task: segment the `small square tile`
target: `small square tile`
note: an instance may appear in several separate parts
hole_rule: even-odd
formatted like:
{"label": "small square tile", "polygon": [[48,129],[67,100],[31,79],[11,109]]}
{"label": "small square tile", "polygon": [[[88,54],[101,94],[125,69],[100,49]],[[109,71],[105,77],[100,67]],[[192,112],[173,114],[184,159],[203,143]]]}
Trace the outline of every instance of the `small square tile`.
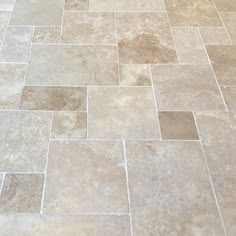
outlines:
{"label": "small square tile", "polygon": [[120,87],[100,88],[88,88],[88,137],[92,139],[158,139],[160,136],[159,131],[159,127],[153,95],[152,88],[146,87],[134,87],[124,88]]}
{"label": "small square tile", "polygon": [[164,0],[140,0],[140,5],[141,11],[166,11]]}
{"label": "small square tile", "polygon": [[1,0],[0,3],[0,11],[12,11],[16,0]]}
{"label": "small square tile", "polygon": [[62,38],[62,42],[65,43],[91,44],[116,44],[115,28],[115,24],[114,13],[110,13],[88,12],[65,12],[63,17]]}
{"label": "small square tile", "polygon": [[151,86],[151,81],[150,74],[149,65],[138,65],[132,64],[126,65],[128,64],[122,64],[124,65],[120,65],[120,70],[119,68],[120,74],[120,85],[127,86]]}
{"label": "small square tile", "polygon": [[21,100],[21,110],[38,110],[67,111],[82,111],[86,110],[86,99],[87,93],[85,87],[45,87],[42,86],[38,87],[24,87],[24,88]]}
{"label": "small square tile", "polygon": [[88,11],[89,9],[89,0],[65,0],[65,8],[63,9],[68,10],[73,10]]}
{"label": "small square tile", "polygon": [[219,12],[236,12],[236,9],[235,0],[214,0],[214,2]]}
{"label": "small square tile", "polygon": [[3,42],[3,38],[4,40],[5,33],[7,29],[8,22],[10,18],[10,13],[12,12],[6,12],[0,11],[0,46]]}
{"label": "small square tile", "polygon": [[236,44],[236,12],[230,12],[232,13],[226,12],[228,13],[224,12],[223,12],[219,14],[221,14],[221,17],[223,21],[227,31],[228,31],[230,37],[233,44]]}
{"label": "small square tile", "polygon": [[44,175],[22,174],[6,174],[4,181],[2,190],[0,198],[0,213],[39,213],[41,205],[41,201],[43,188]]}
{"label": "small square tile", "polygon": [[36,27],[34,31],[33,41],[31,42],[36,43],[59,43],[60,39],[61,29],[60,27]]}
{"label": "small square tile", "polygon": [[64,142],[52,141],[50,145],[49,158],[45,197],[44,212],[49,213],[58,213],[62,212],[71,213],[69,212],[75,213],[104,212],[123,213],[128,211],[128,202],[126,188],[126,184],[124,162],[122,143],[121,142],[103,141],[96,141],[80,142],[76,141],[68,142],[70,141]]}
{"label": "small square tile", "polygon": [[86,139],[87,135],[87,116],[85,112],[55,112],[53,116],[53,120],[52,131],[51,137],[55,139]]}
{"label": "small square tile", "polygon": [[163,139],[167,139],[172,140],[172,139],[183,140],[195,140],[199,139],[198,136],[196,127],[194,119],[192,112],[159,112],[159,117],[160,125],[162,136]]}
{"label": "small square tile", "polygon": [[232,110],[236,111],[236,86],[221,86],[221,90],[223,94],[224,99],[227,106],[228,110]]}

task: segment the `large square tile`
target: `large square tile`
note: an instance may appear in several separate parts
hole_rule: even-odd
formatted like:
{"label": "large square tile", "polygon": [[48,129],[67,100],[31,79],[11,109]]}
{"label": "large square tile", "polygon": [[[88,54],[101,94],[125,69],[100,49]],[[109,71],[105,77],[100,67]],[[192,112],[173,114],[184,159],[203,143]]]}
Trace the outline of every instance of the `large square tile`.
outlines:
{"label": "large square tile", "polygon": [[230,37],[233,44],[236,44],[236,12],[224,12],[220,13],[221,15],[221,17],[223,21],[227,31],[228,31]]}
{"label": "large square tile", "polygon": [[13,8],[16,0],[1,0],[0,3],[0,11],[12,11]]}
{"label": "large square tile", "polygon": [[236,7],[235,0],[213,0],[219,12],[236,12]]}
{"label": "large square tile", "polygon": [[221,86],[221,90],[226,104],[229,111],[230,110],[236,111],[236,86]]}
{"label": "large square tile", "polygon": [[0,11],[0,45],[2,44],[5,34],[5,33],[7,29],[8,22],[10,18],[10,12],[8,12]]}
{"label": "large square tile", "polygon": [[164,0],[140,0],[140,5],[141,11],[166,11]]}
{"label": "large square tile", "polygon": [[65,5],[64,9],[67,10],[72,10],[87,11],[89,10],[89,0],[65,0]]}
{"label": "large square tile", "polygon": [[32,42],[35,43],[59,43],[60,41],[61,27],[35,27],[33,38]]}

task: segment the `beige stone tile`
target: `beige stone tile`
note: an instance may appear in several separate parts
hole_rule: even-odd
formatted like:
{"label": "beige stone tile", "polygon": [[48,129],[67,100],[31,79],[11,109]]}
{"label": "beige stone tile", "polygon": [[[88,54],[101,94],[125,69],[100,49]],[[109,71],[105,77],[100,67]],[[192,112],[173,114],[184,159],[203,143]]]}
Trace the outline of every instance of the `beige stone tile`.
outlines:
{"label": "beige stone tile", "polygon": [[89,215],[81,216],[76,215],[72,216],[48,216],[26,215],[8,216],[4,215],[0,215],[0,234],[3,236],[17,236],[21,235],[28,236],[50,236],[54,235],[59,236],[71,235],[86,236],[84,235],[91,236],[130,236],[129,221],[128,216],[108,216],[104,215],[88,216]]}
{"label": "beige stone tile", "polygon": [[139,64],[141,65],[135,64],[122,64],[124,65],[120,65],[120,70],[119,68],[120,74],[120,85],[129,86],[151,86],[151,81],[150,74],[149,65],[145,65]]}
{"label": "beige stone tile", "polygon": [[29,27],[8,27],[6,34],[5,39],[2,46],[2,50],[0,52],[0,62],[26,62],[28,57],[28,55],[30,48],[31,40],[33,32],[33,28]]}
{"label": "beige stone tile", "polygon": [[195,116],[200,137],[207,160],[209,168],[211,173],[216,174],[220,173],[227,174],[235,174],[236,166],[236,161],[235,157],[236,149],[236,114],[231,112],[197,112]]}
{"label": "beige stone tile", "polygon": [[149,142],[139,141],[141,142],[128,142],[126,146],[128,163],[129,180],[129,184],[131,203],[131,209],[134,235],[138,236],[147,235],[215,235],[219,236],[224,235],[211,187],[200,144],[196,142]]}
{"label": "beige stone tile", "polygon": [[10,12],[8,12],[0,11],[0,47],[3,42],[3,38],[4,40],[5,33],[7,29],[8,22],[10,18]]}
{"label": "beige stone tile", "polygon": [[225,107],[214,77],[214,75],[209,65],[162,65],[158,66],[152,66],[152,74],[155,92],[156,94],[157,105],[160,110],[225,110]]}
{"label": "beige stone tile", "polygon": [[44,112],[14,112],[0,111],[0,143],[1,141],[0,149],[1,157],[0,168],[0,172],[40,172],[44,171],[48,149],[48,144],[51,122],[51,114]]}
{"label": "beige stone tile", "polygon": [[64,2],[63,0],[33,0],[35,1],[29,0],[17,0],[15,4],[10,22],[10,24],[17,25],[48,26],[60,26],[62,17]]}
{"label": "beige stone tile", "polygon": [[94,139],[155,139],[160,137],[159,130],[159,126],[157,118],[152,89],[147,87],[114,88],[88,88],[88,137]]}
{"label": "beige stone tile", "polygon": [[228,32],[230,37],[233,44],[236,44],[236,12],[230,12],[232,13],[226,12],[228,13],[224,12],[223,12],[219,14],[221,14],[221,17],[225,25],[226,29]]}
{"label": "beige stone tile", "polygon": [[22,90],[23,84],[26,65],[12,64],[0,64],[0,108],[3,109],[10,109],[19,108]]}
{"label": "beige stone tile", "polygon": [[224,45],[231,44],[230,40],[225,29],[226,28],[200,28],[200,31],[204,44],[209,45]]}
{"label": "beige stone tile", "polygon": [[67,10],[73,10],[88,11],[89,9],[89,0],[65,0],[65,5],[64,9]]}
{"label": "beige stone tile", "polygon": [[4,177],[3,174],[0,174],[0,194],[1,196],[1,192],[3,184]]}
{"label": "beige stone tile", "polygon": [[170,21],[171,26],[179,27],[183,26],[204,27],[217,27],[222,26],[222,24],[219,16],[212,0],[177,0],[179,1],[173,0],[165,0],[166,6]]}
{"label": "beige stone tile", "polygon": [[0,213],[37,213],[40,211],[42,194],[44,177],[43,175],[23,174],[6,174],[4,181],[2,190],[0,198]]}
{"label": "beige stone tile", "polygon": [[36,27],[34,31],[33,42],[34,43],[58,43],[60,40],[61,28],[59,27]]}
{"label": "beige stone tile", "polygon": [[12,11],[16,0],[1,0],[0,3],[0,11]]}
{"label": "beige stone tile", "polygon": [[181,64],[209,64],[209,62],[203,43],[200,35],[198,29],[194,28],[174,28],[176,29],[172,29],[173,36],[175,43],[178,57]]}
{"label": "beige stone tile", "polygon": [[166,11],[164,0],[140,0],[140,5],[141,11]]}
{"label": "beige stone tile", "polygon": [[115,28],[115,24],[114,13],[86,12],[65,12],[63,17],[62,38],[62,42],[65,43],[91,44],[116,44]]}
{"label": "beige stone tile", "polygon": [[236,9],[235,0],[213,0],[218,10],[218,11],[223,12],[236,12]]}
{"label": "beige stone tile", "polygon": [[65,45],[67,46],[59,45],[33,45],[32,48],[26,79],[26,85],[71,85],[75,86],[88,85],[118,85],[119,81],[118,75],[117,52],[117,48],[114,46],[85,46]]}
{"label": "beige stone tile", "polygon": [[196,127],[194,119],[192,112],[159,112],[159,117],[160,125],[162,136],[163,139],[167,139],[172,140],[172,139],[183,140],[195,140],[199,139],[198,136]]}
{"label": "beige stone tile", "polygon": [[86,139],[87,135],[87,116],[85,112],[55,112],[53,116],[53,120],[52,131],[51,137],[57,139]]}
{"label": "beige stone tile", "polygon": [[125,64],[154,64],[167,63],[172,64],[177,62],[176,52],[170,30],[168,20],[166,13],[157,12],[141,13],[134,12],[132,13],[117,13],[117,20],[118,40],[120,63]]}
{"label": "beige stone tile", "polygon": [[77,142],[79,141],[66,142],[52,141],[50,145],[48,169],[46,187],[44,210],[46,213],[61,212],[79,212],[83,213],[96,212],[110,212],[123,213],[128,211],[128,205],[124,164],[122,142],[103,141],[99,141]]}
{"label": "beige stone tile", "polygon": [[213,183],[220,208],[226,230],[228,236],[232,236],[236,234],[236,223],[235,225],[236,219],[236,176],[213,175],[212,178]]}
{"label": "beige stone tile", "polygon": [[221,90],[223,94],[224,99],[226,103],[228,110],[235,110],[236,112],[236,86],[221,86]]}
{"label": "beige stone tile", "polygon": [[36,87],[24,87],[24,88],[21,100],[21,109],[26,110],[42,110],[63,111],[82,111],[86,110],[86,99],[87,93],[85,87],[47,87],[39,86],[41,87],[34,86]]}
{"label": "beige stone tile", "polygon": [[224,45],[218,46],[212,46],[208,45],[210,46],[206,46],[207,52],[208,54],[219,84],[222,85],[236,85],[236,79],[235,81],[236,73],[236,45],[228,46],[222,46]]}

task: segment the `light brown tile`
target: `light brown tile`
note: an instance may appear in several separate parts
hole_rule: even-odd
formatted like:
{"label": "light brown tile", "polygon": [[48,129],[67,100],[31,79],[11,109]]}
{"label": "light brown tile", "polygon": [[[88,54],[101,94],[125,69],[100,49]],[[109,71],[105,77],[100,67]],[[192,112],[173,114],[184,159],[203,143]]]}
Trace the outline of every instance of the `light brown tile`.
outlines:
{"label": "light brown tile", "polygon": [[236,86],[221,86],[221,90],[223,94],[224,99],[226,103],[228,110],[235,110],[236,112]]}
{"label": "light brown tile", "polygon": [[36,27],[34,31],[33,42],[34,43],[58,43],[60,40],[61,28],[59,27]]}
{"label": "light brown tile", "polygon": [[114,88],[88,88],[88,137],[94,139],[155,139],[160,137],[157,118],[152,89],[147,87]]}
{"label": "light brown tile", "polygon": [[167,139],[172,140],[172,139],[183,140],[197,140],[198,138],[197,130],[192,112],[159,112],[159,117],[160,125],[162,136],[163,139]]}
{"label": "light brown tile", "polygon": [[28,55],[30,48],[31,40],[33,32],[33,28],[29,27],[8,27],[6,34],[1,51],[0,52],[0,62],[26,62],[28,57]]}
{"label": "light brown tile", "polygon": [[1,0],[0,3],[0,11],[12,11],[16,0]]}
{"label": "light brown tile", "polygon": [[236,79],[235,81],[236,75],[236,45],[231,45],[233,46],[206,46],[207,52],[208,54],[219,84],[222,85],[236,85]]}
{"label": "light brown tile", "polygon": [[43,186],[44,177],[43,175],[21,174],[6,174],[4,180],[3,187],[0,198],[0,212],[3,213],[39,213],[41,205],[41,202]]}
{"label": "light brown tile", "polygon": [[175,43],[178,57],[181,64],[209,64],[208,58],[205,49],[200,35],[198,29],[194,28],[180,28],[178,29],[176,28],[172,30],[173,36]]}
{"label": "light brown tile", "polygon": [[213,73],[209,65],[163,65],[159,66],[152,66],[152,74],[155,92],[156,94],[157,105],[160,110],[225,110],[225,107],[214,77]]}
{"label": "light brown tile", "polygon": [[48,148],[49,137],[51,122],[51,114],[44,112],[6,112],[0,111],[0,143],[1,141],[0,149],[1,157],[0,168],[0,172],[40,172],[44,171],[45,167]]}
{"label": "light brown tile", "polygon": [[206,45],[227,45],[231,44],[230,40],[225,29],[226,28],[200,28],[201,35],[204,43]]}
{"label": "light brown tile", "polygon": [[35,1],[29,0],[17,0],[14,7],[11,18],[10,23],[10,24],[15,25],[22,25],[43,26],[60,26],[62,17],[64,2],[63,0],[33,0]]}
{"label": "light brown tile", "polygon": [[5,33],[7,29],[8,22],[10,18],[10,12],[8,12],[0,11],[0,47],[2,43],[5,35]]}
{"label": "light brown tile", "polygon": [[134,235],[138,236],[147,235],[211,235],[220,236],[224,235],[211,187],[200,144],[197,142],[128,142],[126,146],[128,163],[129,183],[133,229]]}
{"label": "light brown tile", "polygon": [[140,0],[140,5],[141,11],[166,11],[164,0]]}
{"label": "light brown tile", "polygon": [[224,174],[234,174],[236,170],[236,160],[235,156],[236,150],[236,114],[231,112],[197,112],[195,116],[196,116],[197,127],[198,127],[200,138],[202,140],[203,148],[204,149],[208,164],[211,173],[216,174],[220,173]]}
{"label": "light brown tile", "polygon": [[212,0],[177,0],[179,1],[173,0],[165,0],[166,6],[170,21],[171,26],[179,27],[183,26],[204,27],[215,27],[222,26],[222,24],[219,16]]}
{"label": "light brown tile", "polygon": [[236,9],[235,0],[213,0],[219,12],[236,12]]}
{"label": "light brown tile", "polygon": [[236,44],[236,12],[226,13],[227,12],[223,12],[219,14],[221,14],[221,17],[225,25],[226,29],[228,32],[230,37],[233,44]]}
{"label": "light brown tile", "polygon": [[86,139],[87,135],[87,116],[85,112],[55,112],[53,116],[53,120],[52,131],[51,137],[57,139]]}
{"label": "light brown tile", "polygon": [[114,13],[110,13],[88,12],[65,12],[63,19],[62,38],[62,42],[65,43],[91,44],[116,44],[115,28],[115,24]]}
{"label": "light brown tile", "polygon": [[26,65],[10,64],[0,64],[0,108],[3,109],[10,109],[19,108],[21,96],[23,85],[25,71]]}
{"label": "light brown tile", "polygon": [[65,5],[64,9],[67,10],[73,10],[88,11],[89,9],[89,0],[65,0]]}
{"label": "light brown tile", "polygon": [[166,13],[155,12],[145,13],[141,13],[134,12],[132,13],[118,13],[117,16],[118,44],[120,63],[125,64],[154,64],[167,63],[172,64],[177,62],[176,52],[170,30],[168,20]]}
{"label": "light brown tile", "polygon": [[75,86],[88,85],[118,85],[119,81],[118,75],[117,52],[117,48],[114,46],[100,46],[96,45],[92,46],[58,45],[33,45],[32,48],[26,79],[26,85],[71,85]]}
{"label": "light brown tile", "polygon": [[110,212],[123,213],[128,211],[128,205],[124,164],[122,142],[102,141],[97,141],[79,142],[75,141],[71,142],[64,142],[52,141],[50,147],[49,158],[44,211],[48,213],[59,212],[72,212],[74,213],[79,212],[83,213],[96,212]]}
{"label": "light brown tile", "polygon": [[213,175],[212,178],[213,183],[215,190],[217,198],[221,212],[225,226],[226,230],[228,236],[232,236],[236,234],[236,223],[235,225],[236,219],[236,176]]}
{"label": "light brown tile", "polygon": [[45,87],[42,86],[38,87],[24,87],[24,88],[21,100],[21,110],[42,110],[63,111],[82,111],[86,110],[86,97],[87,93],[85,87]]}
{"label": "light brown tile", "polygon": [[86,236],[84,235],[93,236],[111,236],[109,235],[118,236],[130,236],[129,221],[128,216],[108,216],[104,215],[90,216],[87,215],[83,216],[73,215],[75,216],[48,216],[26,215],[8,216],[0,215],[0,234],[3,236],[17,236],[21,235],[28,236],[50,236],[55,235],[60,236],[71,235]]}
{"label": "light brown tile", "polygon": [[120,70],[119,68],[120,74],[120,85],[129,86],[151,86],[151,81],[150,74],[149,65],[145,65],[139,64],[141,65],[129,64],[122,64],[124,65],[120,65]]}

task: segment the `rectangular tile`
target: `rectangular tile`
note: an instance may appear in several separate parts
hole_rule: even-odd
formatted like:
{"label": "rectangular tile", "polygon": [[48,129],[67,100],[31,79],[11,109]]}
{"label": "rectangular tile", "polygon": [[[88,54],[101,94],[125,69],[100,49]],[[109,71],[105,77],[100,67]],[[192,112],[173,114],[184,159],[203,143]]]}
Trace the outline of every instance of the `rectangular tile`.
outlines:
{"label": "rectangular tile", "polygon": [[215,202],[211,187],[200,144],[196,142],[149,142],[139,141],[141,142],[127,142],[126,148],[127,152],[131,209],[133,229],[133,234],[137,236],[148,235],[215,235],[219,236],[224,235],[220,219]]}
{"label": "rectangular tile", "polygon": [[42,86],[38,87],[24,87],[21,102],[21,109],[26,110],[44,110],[61,111],[59,110],[66,111],[82,111],[86,110],[87,91],[85,87],[45,87]]}
{"label": "rectangular tile", "polygon": [[32,47],[26,79],[26,85],[71,85],[75,86],[88,85],[118,85],[119,81],[118,75],[117,52],[117,48],[114,46],[95,46],[55,45],[33,45]]}
{"label": "rectangular tile", "polygon": [[0,11],[12,11],[16,0],[1,0],[0,3]]}
{"label": "rectangular tile", "polygon": [[164,0],[140,0],[140,5],[141,11],[166,11]]}
{"label": "rectangular tile", "polygon": [[154,64],[167,63],[172,64],[177,62],[176,52],[170,30],[169,25],[168,19],[166,13],[154,12],[144,13],[140,13],[135,12],[131,13],[118,13],[117,16],[118,44],[120,63],[125,64]]}
{"label": "rectangular tile", "polygon": [[8,12],[0,11],[0,46],[2,45],[3,41],[7,28],[8,22],[10,18],[10,12]]}
{"label": "rectangular tile", "polygon": [[126,188],[126,184],[124,162],[122,142],[113,141],[96,141],[80,142],[76,141],[68,142],[64,142],[52,141],[50,145],[49,158],[45,197],[44,212],[49,213],[58,213],[63,212],[70,213],[109,212],[123,213],[128,211],[128,202]]}
{"label": "rectangular tile", "polygon": [[158,123],[152,89],[147,87],[119,88],[114,87],[112,88],[101,88],[88,88],[88,137],[94,139],[155,139],[160,137]]}
{"label": "rectangular tile", "polygon": [[67,10],[72,10],[87,11],[89,10],[89,0],[65,0],[65,5],[64,9]]}
{"label": "rectangular tile", "polygon": [[228,110],[232,110],[236,111],[236,86],[221,86],[221,90],[223,94],[224,99],[227,106]]}
{"label": "rectangular tile", "polygon": [[35,43],[59,43],[60,41],[61,27],[35,27],[33,38],[32,42]]}
{"label": "rectangular tile", "polygon": [[219,12],[236,12],[236,9],[235,0],[223,0],[225,1],[219,0],[213,0]]}
{"label": "rectangular tile", "polygon": [[227,31],[228,31],[230,37],[233,44],[236,44],[236,12],[224,12],[220,13],[221,15],[221,17],[223,21]]}

